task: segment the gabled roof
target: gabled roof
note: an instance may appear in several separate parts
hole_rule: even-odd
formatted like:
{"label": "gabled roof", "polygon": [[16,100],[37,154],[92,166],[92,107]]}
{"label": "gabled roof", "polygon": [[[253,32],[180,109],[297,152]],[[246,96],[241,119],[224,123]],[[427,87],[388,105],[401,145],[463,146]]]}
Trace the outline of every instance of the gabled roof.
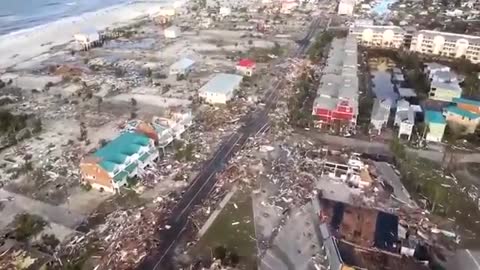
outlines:
{"label": "gabled roof", "polygon": [[150,140],[149,138],[142,134],[126,132],[122,134],[94,153],[94,156],[100,158],[100,166],[104,169],[109,172],[113,171],[116,165],[124,162],[127,157],[137,153],[140,148],[149,144]]}
{"label": "gabled roof", "polygon": [[237,64],[237,66],[245,67],[249,68],[254,66],[255,64],[255,62],[253,60],[246,58],[242,59],[240,59],[240,60]]}
{"label": "gabled roof", "polygon": [[446,108],[447,112],[459,115],[463,117],[465,117],[471,120],[479,118],[480,116],[479,114],[476,114],[466,110],[460,108],[455,106],[450,106]]}
{"label": "gabled roof", "polygon": [[463,98],[454,98],[453,97],[452,102],[459,104],[457,103],[462,103],[471,105],[478,106],[480,107],[480,101],[476,100],[469,99]]}

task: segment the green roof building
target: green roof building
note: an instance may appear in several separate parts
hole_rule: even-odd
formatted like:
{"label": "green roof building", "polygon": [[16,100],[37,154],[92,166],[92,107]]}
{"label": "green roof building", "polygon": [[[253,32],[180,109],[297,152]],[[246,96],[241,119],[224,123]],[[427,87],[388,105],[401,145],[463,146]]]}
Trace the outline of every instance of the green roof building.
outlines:
{"label": "green roof building", "polygon": [[445,119],[442,113],[438,111],[425,110],[425,123],[426,123],[428,127],[428,131],[426,135],[426,140],[428,141],[437,142],[441,142],[445,131],[446,123]]}
{"label": "green roof building", "polygon": [[[115,190],[126,184],[127,178],[135,176],[138,172],[139,168],[142,169],[146,166],[153,160],[158,157],[158,152],[154,146],[153,140],[145,135],[133,132],[125,132],[98,150],[93,154],[93,158],[86,160],[83,165],[81,163],[82,174],[86,180],[92,182],[92,186],[103,186],[105,190]],[[97,167],[97,169],[91,169],[91,166]]]}

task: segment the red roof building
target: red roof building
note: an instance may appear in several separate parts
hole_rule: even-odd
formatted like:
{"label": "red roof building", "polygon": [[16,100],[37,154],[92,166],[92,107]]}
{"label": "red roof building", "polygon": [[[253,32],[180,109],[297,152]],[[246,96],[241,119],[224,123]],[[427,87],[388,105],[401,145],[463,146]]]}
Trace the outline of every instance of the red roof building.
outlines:
{"label": "red roof building", "polygon": [[247,76],[252,76],[253,73],[256,67],[256,63],[253,60],[245,58],[239,61],[236,66],[237,71],[239,71],[242,75]]}
{"label": "red roof building", "polygon": [[312,114],[315,116],[315,120],[319,122],[318,124],[323,125],[321,124],[329,125],[335,122],[339,122],[355,124],[356,120],[356,116],[352,104],[347,100],[343,100],[336,98],[322,97],[318,97],[315,101]]}

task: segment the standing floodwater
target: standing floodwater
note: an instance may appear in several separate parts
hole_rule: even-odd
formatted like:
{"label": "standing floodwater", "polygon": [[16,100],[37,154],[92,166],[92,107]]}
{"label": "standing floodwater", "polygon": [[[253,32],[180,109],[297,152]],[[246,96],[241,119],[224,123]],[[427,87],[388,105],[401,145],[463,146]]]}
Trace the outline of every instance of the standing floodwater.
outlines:
{"label": "standing floodwater", "polygon": [[398,98],[398,94],[394,90],[394,85],[391,79],[391,68],[395,66],[395,62],[388,58],[381,57],[379,58],[373,58],[369,60],[369,65],[371,72],[373,86],[372,89],[374,93],[377,98],[384,99],[388,98],[395,102]]}

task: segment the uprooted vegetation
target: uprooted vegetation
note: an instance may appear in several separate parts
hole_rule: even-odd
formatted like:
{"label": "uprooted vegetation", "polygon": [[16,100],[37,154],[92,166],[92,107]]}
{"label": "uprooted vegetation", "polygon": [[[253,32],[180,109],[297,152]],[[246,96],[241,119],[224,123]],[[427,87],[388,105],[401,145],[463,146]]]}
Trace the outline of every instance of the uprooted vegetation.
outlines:
{"label": "uprooted vegetation", "polygon": [[0,149],[16,144],[17,142],[30,137],[34,134],[39,133],[42,129],[42,124],[41,120],[30,115],[20,114],[14,114],[8,111],[2,110],[0,113]]}

